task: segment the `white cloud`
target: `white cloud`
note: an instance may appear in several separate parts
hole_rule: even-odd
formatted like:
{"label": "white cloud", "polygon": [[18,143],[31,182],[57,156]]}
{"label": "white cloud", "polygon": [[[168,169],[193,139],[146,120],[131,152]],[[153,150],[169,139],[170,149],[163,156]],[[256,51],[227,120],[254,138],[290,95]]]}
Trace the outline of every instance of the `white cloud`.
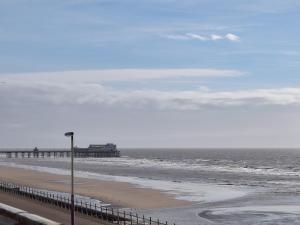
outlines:
{"label": "white cloud", "polygon": [[166,35],[165,37],[169,39],[178,40],[190,40],[191,38],[185,35]]}
{"label": "white cloud", "polygon": [[228,40],[235,41],[239,41],[240,39],[237,35],[229,33],[225,36]]}
{"label": "white cloud", "polygon": [[211,36],[211,40],[221,40],[225,38],[219,35],[216,35],[212,34]]}
{"label": "white cloud", "polygon": [[173,35],[166,35],[165,37],[169,39],[178,40],[192,40],[209,41],[213,41],[228,40],[234,42],[239,41],[240,39],[240,37],[236,35],[231,33],[226,33],[228,34],[221,36],[223,35],[212,34],[208,36],[205,36],[193,33],[185,33],[187,34]]}
{"label": "white cloud", "polygon": [[199,40],[203,41],[210,40],[208,38],[203,36],[191,33],[187,33],[186,36],[191,39]]}
{"label": "white cloud", "polygon": [[244,72],[236,70],[223,69],[203,68],[183,68],[173,69],[118,69],[96,70],[71,71],[49,72],[24,73],[22,74],[13,74],[1,75],[0,82],[32,82],[36,81],[49,82],[70,82],[74,83],[78,82],[93,83],[97,83],[105,81],[122,81],[135,80],[158,79],[174,78],[183,77],[231,77],[242,76]]}

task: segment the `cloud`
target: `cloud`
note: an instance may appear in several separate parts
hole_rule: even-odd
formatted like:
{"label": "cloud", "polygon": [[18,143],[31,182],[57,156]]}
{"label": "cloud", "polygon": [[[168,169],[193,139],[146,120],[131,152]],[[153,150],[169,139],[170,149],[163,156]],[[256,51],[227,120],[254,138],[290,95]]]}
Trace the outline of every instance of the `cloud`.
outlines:
{"label": "cloud", "polygon": [[208,38],[203,36],[191,33],[187,33],[186,36],[191,39],[199,40],[204,41],[208,40]]}
{"label": "cloud", "polygon": [[238,36],[234,34],[229,33],[224,36],[229,40],[234,41],[239,41],[240,40],[240,36],[239,38]]}
{"label": "cloud", "polygon": [[103,98],[109,104],[113,103],[118,104],[127,104],[141,106],[146,105],[155,106],[161,109],[175,109],[180,110],[195,109],[199,109],[206,106],[219,106],[223,107],[226,106],[255,105],[294,105],[292,104],[300,105],[300,88],[265,89],[257,89],[245,91],[234,91],[230,92],[214,91],[202,90],[204,89],[193,91],[170,91],[148,90],[123,91],[107,90],[105,88],[100,90],[104,95],[99,98],[95,95],[93,96],[97,98],[90,99],[86,98],[85,100],[95,103],[99,101],[103,104]]}
{"label": "cloud", "polygon": [[225,69],[203,68],[170,68],[168,69],[117,69],[95,70],[70,71],[50,72],[42,72],[30,73],[14,74],[0,75],[0,82],[33,82],[37,81],[48,82],[70,82],[74,83],[78,82],[93,83],[97,83],[105,81],[131,81],[136,80],[159,79],[175,78],[186,77],[234,77],[241,76],[245,74],[245,72],[236,70]]}
{"label": "cloud", "polygon": [[185,35],[166,35],[165,37],[169,39],[178,40],[191,40],[191,38]]}
{"label": "cloud", "polygon": [[224,39],[225,38],[219,35],[213,35],[215,34],[211,35],[211,40],[215,40],[215,41]]}
{"label": "cloud", "polygon": [[203,87],[198,90],[186,91],[177,91],[147,90],[138,88],[134,90],[123,90],[106,87],[100,84],[90,83],[67,83],[39,82],[15,83],[13,82],[0,86],[0,101],[18,102],[21,104],[24,102],[49,102],[53,104],[91,104],[111,106],[137,108],[149,108],[183,110],[196,110],[205,107],[230,107],[246,105],[251,106],[276,105],[279,106],[296,105],[300,105],[300,88],[295,88],[291,87],[274,89],[258,89],[230,91],[213,91]]}
{"label": "cloud", "polygon": [[0,102],[16,102],[21,104],[32,101],[44,102],[44,101],[56,104],[97,104],[109,106],[152,107],[159,109],[172,109],[179,110],[198,109],[209,106],[220,107],[228,107],[244,105],[256,106],[267,105],[300,105],[300,88],[296,87],[290,87],[271,89],[259,89],[227,91],[215,91],[211,90],[206,87],[202,87],[197,90],[190,90],[186,91],[172,90],[147,89],[136,86],[129,89],[116,88],[105,86],[105,81],[121,81],[151,79],[156,79],[180,77],[220,77],[241,76],[243,72],[232,70],[202,69],[118,69],[120,70],[72,71],[45,73],[19,74],[1,75],[0,84]]}
{"label": "cloud", "polygon": [[234,42],[240,41],[240,37],[236,35],[231,33],[226,33],[228,34],[221,36],[223,35],[212,34],[208,36],[205,36],[193,33],[185,33],[187,34],[175,35],[166,35],[165,37],[169,39],[178,40],[190,40],[209,41],[213,41],[228,40]]}

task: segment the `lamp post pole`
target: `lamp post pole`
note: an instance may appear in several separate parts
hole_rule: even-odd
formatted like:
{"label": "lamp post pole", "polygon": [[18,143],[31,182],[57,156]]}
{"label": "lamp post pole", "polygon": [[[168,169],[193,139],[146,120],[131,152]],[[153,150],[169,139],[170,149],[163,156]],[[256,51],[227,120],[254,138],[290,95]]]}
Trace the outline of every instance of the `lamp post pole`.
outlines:
{"label": "lamp post pole", "polygon": [[75,209],[74,202],[74,142],[73,140],[74,132],[69,132],[65,133],[65,136],[70,137],[71,137],[71,225],[74,225],[74,213]]}

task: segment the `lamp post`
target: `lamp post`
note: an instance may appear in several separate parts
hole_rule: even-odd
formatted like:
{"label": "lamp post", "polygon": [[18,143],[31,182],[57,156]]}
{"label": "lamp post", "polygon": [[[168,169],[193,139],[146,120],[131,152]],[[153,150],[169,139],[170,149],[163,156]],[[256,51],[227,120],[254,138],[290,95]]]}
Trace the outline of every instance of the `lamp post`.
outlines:
{"label": "lamp post", "polygon": [[74,204],[74,145],[73,140],[74,132],[66,132],[65,135],[67,137],[71,137],[71,225],[74,225],[74,213],[75,209]]}

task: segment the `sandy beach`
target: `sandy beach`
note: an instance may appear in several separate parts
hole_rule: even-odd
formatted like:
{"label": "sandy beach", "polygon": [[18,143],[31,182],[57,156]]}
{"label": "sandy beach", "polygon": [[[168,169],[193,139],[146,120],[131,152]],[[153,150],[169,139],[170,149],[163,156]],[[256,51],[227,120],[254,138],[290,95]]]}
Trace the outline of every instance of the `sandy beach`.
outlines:
{"label": "sandy beach", "polygon": [[[84,178],[79,178],[75,177],[75,193],[80,195],[92,197],[99,199],[107,203],[126,208],[143,209],[165,208],[182,206],[191,204],[190,202],[176,199],[172,195],[148,188],[140,188],[128,183],[111,181],[102,181]],[[70,176],[58,175],[42,172],[35,171],[2,166],[0,166],[0,178],[1,180],[28,186],[55,191],[69,192],[70,186]]]}

